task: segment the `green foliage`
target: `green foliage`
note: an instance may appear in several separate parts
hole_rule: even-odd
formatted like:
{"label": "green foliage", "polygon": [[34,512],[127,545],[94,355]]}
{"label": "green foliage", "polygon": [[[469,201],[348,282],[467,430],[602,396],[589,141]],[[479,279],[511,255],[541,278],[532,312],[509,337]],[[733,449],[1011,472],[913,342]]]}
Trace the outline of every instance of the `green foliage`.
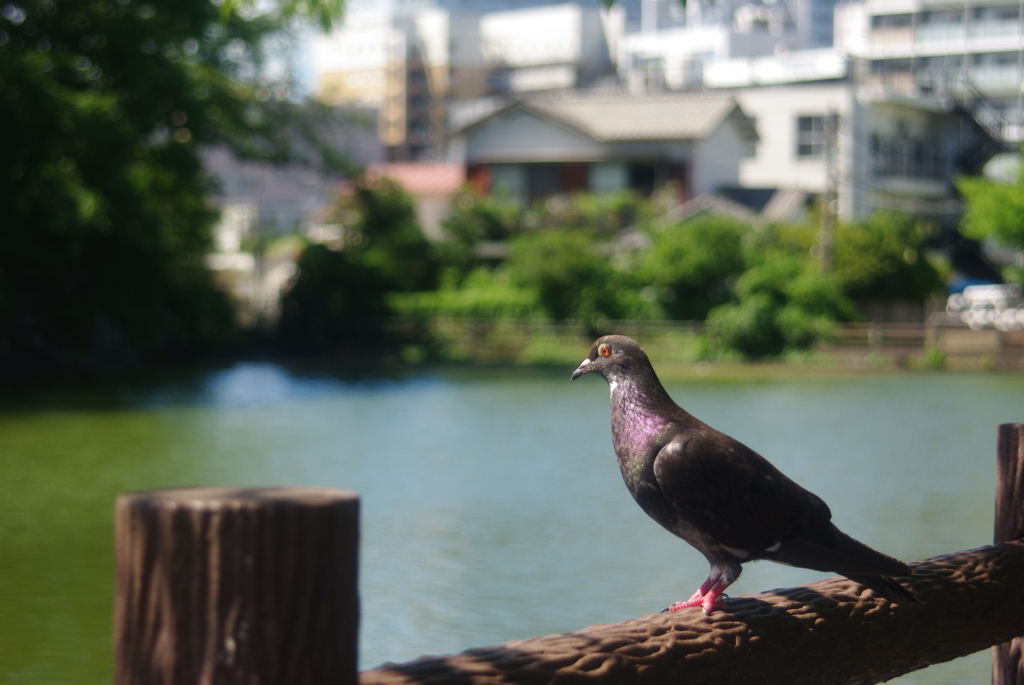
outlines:
{"label": "green foliage", "polygon": [[521,222],[522,211],[516,203],[499,197],[479,196],[465,190],[456,197],[452,213],[443,223],[445,239],[437,248],[439,261],[458,275],[460,279],[471,273],[478,265],[473,251],[479,243],[505,240],[518,230]]}
{"label": "green foliage", "polygon": [[279,341],[285,352],[324,353],[376,343],[380,337],[379,319],[389,313],[385,300],[386,287],[383,275],[351,251],[334,251],[323,245],[312,245],[304,250],[297,263],[298,275],[293,286],[282,300],[282,311],[277,331]]}
{"label": "green foliage", "polygon": [[229,18],[232,13],[254,14],[259,13],[266,14],[268,20],[275,24],[283,24],[298,18],[307,18],[317,22],[324,31],[330,30],[341,17],[345,6],[344,0],[283,0],[275,5],[270,7],[255,0],[224,0],[220,5],[220,13],[222,18]]}
{"label": "green foliage", "polygon": [[968,237],[979,239],[992,238],[1005,245],[1019,248],[1024,247],[1024,163],[1018,169],[1016,181],[1011,184],[1002,183],[979,177],[961,177],[956,180],[956,185],[966,202],[966,211],[961,222],[961,232]]}
{"label": "green foliage", "polygon": [[946,367],[947,361],[946,355],[939,347],[929,347],[924,356],[923,363],[926,368],[935,369],[942,369]]}
{"label": "green foliage", "polygon": [[337,12],[337,0],[281,5],[282,14],[233,3],[240,11],[227,12],[210,0],[26,1],[7,5],[0,26],[0,196],[5,228],[0,234],[0,365],[6,369],[104,366],[207,353],[232,339],[232,324],[225,298],[214,290],[202,262],[215,214],[206,202],[213,189],[199,162],[199,145],[226,144],[241,153],[274,161],[303,160],[328,165],[339,161],[326,145],[310,144],[326,124],[326,109],[298,107],[287,100],[286,84],[268,82],[261,67],[266,51],[281,49],[285,15],[305,8],[320,17]]}
{"label": "green foliage", "polygon": [[[484,298],[492,307],[507,311],[542,313],[554,319],[574,319],[592,322],[605,318],[650,318],[657,308],[641,295],[633,276],[613,267],[607,256],[607,241],[616,231],[653,212],[651,204],[632,190],[605,194],[577,194],[552,197],[525,212],[515,203],[501,198],[476,196],[467,192],[458,197],[453,215],[444,223],[448,239],[438,247],[439,259],[450,271],[447,291],[435,301],[425,295],[414,298],[398,298],[405,302],[418,301],[420,307],[467,311],[462,304]],[[509,255],[499,274],[488,277],[493,280],[485,284],[473,249],[484,241],[506,241]],[[462,287],[473,292],[457,296],[452,288]],[[471,274],[473,281],[462,284]]]}
{"label": "green foliage", "polygon": [[381,318],[392,314],[388,293],[428,290],[437,286],[437,266],[429,244],[416,223],[412,200],[398,185],[387,178],[359,186],[351,194],[341,194],[327,221],[342,223],[353,215],[355,220],[345,226],[344,249],[333,250],[321,245],[308,246],[297,262],[298,272],[293,285],[282,299],[282,314],[277,330],[279,342],[287,351],[321,353],[374,344],[381,342]]}
{"label": "green foliage", "polygon": [[631,190],[620,190],[607,193],[575,193],[567,195],[556,195],[536,204],[523,218],[526,227],[536,229],[577,229],[601,235],[609,235],[642,219],[649,219],[653,209],[651,203],[638,193]]}
{"label": "green foliage", "polygon": [[640,280],[654,288],[663,309],[670,319],[704,320],[713,306],[725,302],[729,296],[727,280],[740,274],[744,267],[742,240],[749,228],[734,220],[708,215],[702,215],[686,222],[652,231],[652,246],[643,256],[639,269]]}
{"label": "green foliage", "polygon": [[[825,276],[811,254],[819,229],[811,224],[752,227],[724,217],[705,214],[674,226],[648,230],[651,247],[637,251],[617,249],[614,239],[618,229],[657,212],[653,201],[642,201],[629,193],[602,197],[581,195],[555,197],[525,213],[502,199],[479,198],[467,193],[461,197],[445,228],[449,239],[437,249],[446,272],[439,289],[414,292],[393,286],[384,303],[404,316],[474,318],[543,318],[581,321],[597,333],[608,319],[707,319],[709,349],[718,354],[738,353],[752,359],[804,350],[830,334],[836,323],[856,319],[853,298],[924,297],[937,282],[937,273],[923,257],[921,236],[912,220],[894,215],[880,215],[863,224],[837,227],[834,245],[834,272]],[[509,255],[497,269],[482,267],[473,255],[473,248],[483,241],[504,241]]]}
{"label": "green foliage", "polygon": [[810,259],[813,246],[817,243],[819,227],[815,224],[807,223],[798,224],[771,224],[763,227],[758,231],[747,235],[745,246],[748,252],[748,259],[755,261],[768,259],[775,256],[790,256]]}
{"label": "green foliage", "polygon": [[906,215],[878,212],[868,222],[838,226],[834,236],[833,271],[837,282],[848,296],[855,299],[924,299],[939,286],[940,280],[937,270],[925,259],[923,239],[914,220]]}
{"label": "green foliage", "polygon": [[437,284],[437,266],[429,243],[417,223],[413,200],[400,185],[390,179],[384,178],[372,182],[359,184],[352,195],[342,194],[333,211],[329,214],[328,221],[341,223],[353,210],[358,219],[354,224],[346,227],[346,245],[353,258],[379,274],[379,280],[387,291],[414,291],[434,288]]}
{"label": "green foliage", "polygon": [[504,240],[514,233],[520,226],[522,212],[518,204],[500,197],[479,196],[465,190],[456,197],[452,213],[443,223],[447,241],[471,245],[481,241],[493,241]]}
{"label": "green foliage", "polygon": [[539,318],[542,311],[536,292],[512,284],[506,273],[494,273],[485,268],[478,268],[472,272],[459,284],[457,272],[448,271],[439,290],[413,293],[392,293],[387,300],[396,313],[403,316],[418,317],[491,318]]}
{"label": "green foliage", "polygon": [[715,308],[708,317],[708,333],[715,348],[719,350],[734,349],[751,358],[777,355],[787,350],[806,348],[829,333],[836,321],[851,321],[856,316],[852,304],[842,293],[834,280],[818,272],[815,265],[802,256],[773,257],[751,267],[738,278],[735,287],[735,301]]}
{"label": "green foliage", "polygon": [[438,248],[439,259],[445,266],[456,269],[463,278],[480,264],[473,250],[481,243],[503,241],[521,233],[580,231],[597,238],[607,239],[620,229],[641,219],[649,218],[654,210],[652,203],[633,191],[626,190],[603,194],[580,193],[568,195],[558,195],[536,203],[531,209],[525,211],[517,202],[498,196],[479,196],[467,191],[460,194],[456,200],[453,213],[444,223],[446,239]]}
{"label": "green foliage", "polygon": [[824,275],[810,253],[817,240],[817,227],[812,225],[773,225],[745,234],[743,273],[736,280],[731,293],[732,301],[714,308],[708,316],[708,331],[712,346],[716,351],[735,350],[750,358],[759,358],[808,348],[816,342],[828,336],[836,323],[856,320],[855,300],[904,298],[911,299],[926,297],[939,283],[938,272],[924,257],[923,240],[914,221],[903,215],[878,213],[869,221],[858,224],[837,226],[834,234],[832,272]]}
{"label": "green foliage", "polygon": [[612,268],[608,258],[598,253],[593,236],[583,231],[557,230],[522,234],[509,241],[510,253],[506,264],[514,284],[534,291],[548,316],[555,319],[569,319],[593,322],[603,318],[622,318],[626,311],[618,291],[623,279]]}

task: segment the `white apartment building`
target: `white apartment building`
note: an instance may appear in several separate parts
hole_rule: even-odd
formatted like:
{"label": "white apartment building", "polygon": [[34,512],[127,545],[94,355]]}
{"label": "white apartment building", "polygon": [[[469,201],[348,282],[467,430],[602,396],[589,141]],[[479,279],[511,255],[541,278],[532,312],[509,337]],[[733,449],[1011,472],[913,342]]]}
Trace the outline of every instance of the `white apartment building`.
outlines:
{"label": "white apartment building", "polygon": [[730,58],[768,56],[798,50],[828,47],[832,44],[833,9],[837,0],[718,0],[714,2],[691,2],[686,5],[668,0],[641,0],[638,14],[635,8],[625,8],[619,12],[621,38],[617,41],[616,60],[620,77],[635,93],[662,89],[675,90],[701,87],[702,70],[710,61]]}
{"label": "white apartment building", "polygon": [[[728,90],[755,121],[761,142],[740,164],[740,185],[746,188],[786,188],[812,196],[835,195],[834,209],[844,221],[862,218],[879,209],[899,209],[950,224],[959,209],[951,179],[954,173],[974,173],[1009,140],[1019,140],[1019,122],[1021,41],[1019,3],[978,0],[954,3],[931,0],[869,0],[835,6],[834,47],[792,50],[784,40],[788,24],[782,13],[790,3],[766,3],[759,22],[764,43],[747,42],[747,57],[726,45],[745,25],[738,19],[756,5],[733,7],[718,2],[717,11],[734,13],[731,25],[657,28],[625,37],[622,44],[646,45],[653,55],[664,46],[678,46],[683,35],[694,37],[685,49],[697,53],[696,58],[661,50],[663,72],[651,71],[643,60],[619,59],[619,72],[633,90]],[[778,41],[774,51],[765,49],[773,35]]]}
{"label": "white apartment building", "polygon": [[975,173],[1000,147],[975,117],[975,101],[936,97],[933,93],[906,94],[877,83],[862,83],[857,77],[858,62],[834,50],[814,50],[749,60],[737,59],[708,62],[704,75],[704,88],[729,91],[755,121],[760,141],[753,153],[740,162],[740,186],[748,188],[778,188],[800,191],[809,198],[835,194],[835,203],[831,209],[845,221],[861,219],[880,209],[899,210],[948,222],[959,210],[951,180],[954,173]]}
{"label": "white apartment building", "polygon": [[1019,0],[865,0],[843,6],[837,12],[836,48],[859,60],[863,72],[857,75],[862,83],[876,85],[911,96],[934,94],[941,98],[959,87],[963,96],[985,100],[987,124],[996,127],[1003,140],[1019,143],[1022,139],[1022,99],[1024,95],[1024,7]]}

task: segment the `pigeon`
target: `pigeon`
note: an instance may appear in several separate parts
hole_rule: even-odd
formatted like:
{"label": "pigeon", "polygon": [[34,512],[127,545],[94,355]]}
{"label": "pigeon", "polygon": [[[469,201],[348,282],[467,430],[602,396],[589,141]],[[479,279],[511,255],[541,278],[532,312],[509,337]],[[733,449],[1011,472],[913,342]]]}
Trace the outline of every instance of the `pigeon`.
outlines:
{"label": "pigeon", "polygon": [[629,337],[613,335],[598,338],[570,380],[592,372],[604,377],[610,387],[613,446],[625,484],[640,507],[659,524],[700,551],[711,565],[709,576],[689,599],[670,605],[665,612],[700,606],[706,615],[725,605],[720,599],[727,587],[739,577],[743,563],[765,559],[783,564],[843,575],[897,604],[918,602],[913,594],[892,578],[912,575],[909,565],[876,551],[844,533],[831,522],[831,511],[822,499],[801,487],[752,449],[695,418],[669,398],[643,349]]}

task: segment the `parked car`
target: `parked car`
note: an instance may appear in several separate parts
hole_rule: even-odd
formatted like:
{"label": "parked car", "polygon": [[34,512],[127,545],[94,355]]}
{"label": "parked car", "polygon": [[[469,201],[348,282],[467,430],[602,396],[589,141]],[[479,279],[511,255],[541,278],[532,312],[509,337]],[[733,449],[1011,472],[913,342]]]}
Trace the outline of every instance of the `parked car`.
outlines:
{"label": "parked car", "polygon": [[973,330],[980,330],[987,327],[993,327],[1003,331],[1024,329],[1024,304],[1019,286],[993,284],[991,285],[975,285],[964,288],[963,292],[951,294],[947,301],[946,309],[947,313],[958,318],[965,323]]}

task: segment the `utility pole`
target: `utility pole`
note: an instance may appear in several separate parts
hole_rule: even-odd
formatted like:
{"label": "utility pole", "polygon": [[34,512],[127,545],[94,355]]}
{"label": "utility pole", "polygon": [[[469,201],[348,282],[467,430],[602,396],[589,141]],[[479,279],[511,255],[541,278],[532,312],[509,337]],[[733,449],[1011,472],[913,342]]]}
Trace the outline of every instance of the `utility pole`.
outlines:
{"label": "utility pole", "polygon": [[[1018,44],[1018,70],[1017,75],[1019,84],[1018,89],[1016,125],[1014,131],[1014,140],[1019,140],[1024,132],[1024,43]],[[1024,36],[1024,0],[1020,0],[1018,12],[1018,36]],[[1006,131],[1002,137],[1006,140]]]}
{"label": "utility pole", "polygon": [[826,174],[825,187],[821,197],[821,206],[820,229],[818,245],[819,257],[822,273],[830,273],[832,266],[832,248],[837,199],[835,165],[838,116],[833,110],[825,118],[824,127],[825,167]]}

